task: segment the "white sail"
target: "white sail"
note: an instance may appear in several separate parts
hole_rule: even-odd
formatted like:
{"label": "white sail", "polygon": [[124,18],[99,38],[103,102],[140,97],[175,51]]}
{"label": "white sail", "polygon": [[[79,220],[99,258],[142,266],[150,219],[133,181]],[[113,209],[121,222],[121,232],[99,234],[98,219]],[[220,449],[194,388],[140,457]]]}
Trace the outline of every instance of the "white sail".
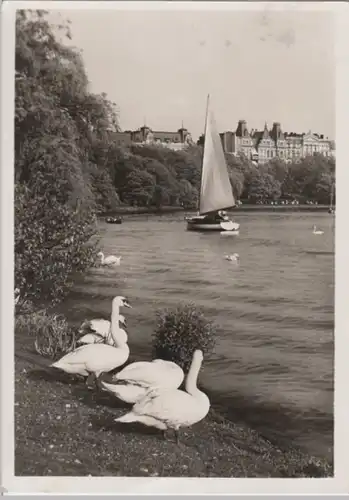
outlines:
{"label": "white sail", "polygon": [[232,190],[226,162],[220,137],[217,131],[216,124],[212,113],[208,107],[207,111],[204,148],[202,173],[199,212],[203,215],[212,212],[229,208],[235,205],[235,201]]}

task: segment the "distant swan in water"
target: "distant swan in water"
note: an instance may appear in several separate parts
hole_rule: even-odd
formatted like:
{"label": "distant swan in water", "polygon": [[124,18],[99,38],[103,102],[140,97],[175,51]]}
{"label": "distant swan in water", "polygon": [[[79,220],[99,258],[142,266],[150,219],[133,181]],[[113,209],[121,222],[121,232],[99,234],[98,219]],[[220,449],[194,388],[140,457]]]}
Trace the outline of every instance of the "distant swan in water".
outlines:
{"label": "distant swan in water", "polygon": [[203,354],[201,350],[195,350],[189,372],[186,379],[185,391],[174,389],[158,389],[150,390],[140,401],[135,404],[130,412],[114,421],[127,423],[132,422],[138,422],[160,429],[164,432],[168,429],[173,429],[176,435],[177,443],[178,441],[178,432],[181,427],[188,427],[200,421],[207,416],[210,406],[210,401],[206,394],[201,391],[197,388],[197,380],[203,359]]}
{"label": "distant swan in water", "polygon": [[117,257],[117,256],[112,255],[105,257],[103,252],[100,252],[96,255],[101,257],[101,265],[104,266],[119,266],[121,262],[121,256]]}
{"label": "distant swan in water", "polygon": [[320,235],[324,234],[324,231],[320,230],[317,229],[315,224],[313,227],[313,234]]}
{"label": "distant swan in water", "polygon": [[225,255],[225,259],[229,261],[236,262],[238,262],[240,257],[238,253],[235,253],[231,255]]}

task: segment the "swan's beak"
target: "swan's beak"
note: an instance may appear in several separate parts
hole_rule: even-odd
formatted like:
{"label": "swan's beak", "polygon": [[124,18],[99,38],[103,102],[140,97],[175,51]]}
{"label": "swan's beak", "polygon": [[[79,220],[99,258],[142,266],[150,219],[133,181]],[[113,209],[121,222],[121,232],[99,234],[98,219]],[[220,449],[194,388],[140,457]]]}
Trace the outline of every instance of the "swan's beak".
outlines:
{"label": "swan's beak", "polygon": [[124,306],[128,308],[132,308],[132,307],[126,299],[123,304]]}

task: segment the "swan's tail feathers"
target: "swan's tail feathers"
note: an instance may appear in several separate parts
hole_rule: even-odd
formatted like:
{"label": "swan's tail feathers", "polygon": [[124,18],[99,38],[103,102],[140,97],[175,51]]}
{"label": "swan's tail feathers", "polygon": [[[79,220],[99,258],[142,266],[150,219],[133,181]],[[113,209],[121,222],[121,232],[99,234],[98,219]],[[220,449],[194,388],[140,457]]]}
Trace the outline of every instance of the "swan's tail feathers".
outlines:
{"label": "swan's tail feathers", "polygon": [[117,422],[121,422],[126,423],[135,422],[139,421],[140,416],[135,414],[132,411],[114,420]]}
{"label": "swan's tail feathers", "polygon": [[144,415],[138,415],[134,413],[131,411],[123,416],[116,419],[114,420],[117,422],[129,423],[134,422],[138,422],[144,424],[144,425],[153,427],[157,428],[161,430],[165,430],[167,429],[167,425],[165,423],[150,416]]}
{"label": "swan's tail feathers", "polygon": [[50,365],[50,367],[57,368],[57,369],[61,369],[61,367],[60,360]]}
{"label": "swan's tail feathers", "polygon": [[49,366],[51,367],[59,369],[63,369],[63,371],[66,367],[66,365],[63,361],[62,363],[62,358],[58,360]]}

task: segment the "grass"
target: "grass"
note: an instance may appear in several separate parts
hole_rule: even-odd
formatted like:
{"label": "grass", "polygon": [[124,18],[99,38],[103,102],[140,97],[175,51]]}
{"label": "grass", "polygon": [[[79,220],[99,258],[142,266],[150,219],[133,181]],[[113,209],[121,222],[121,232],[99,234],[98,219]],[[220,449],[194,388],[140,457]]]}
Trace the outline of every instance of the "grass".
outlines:
{"label": "grass", "polygon": [[113,420],[126,412],[129,407],[107,393],[88,390],[83,382],[48,367],[49,361],[17,346],[15,368],[15,475],[20,476],[103,476],[234,477],[328,477],[333,475],[332,465],[324,460],[312,457],[293,449],[283,451],[246,426],[234,424],[212,409],[206,419],[191,428],[182,431],[181,445],[163,439],[158,430],[135,424],[130,425],[117,423]]}

